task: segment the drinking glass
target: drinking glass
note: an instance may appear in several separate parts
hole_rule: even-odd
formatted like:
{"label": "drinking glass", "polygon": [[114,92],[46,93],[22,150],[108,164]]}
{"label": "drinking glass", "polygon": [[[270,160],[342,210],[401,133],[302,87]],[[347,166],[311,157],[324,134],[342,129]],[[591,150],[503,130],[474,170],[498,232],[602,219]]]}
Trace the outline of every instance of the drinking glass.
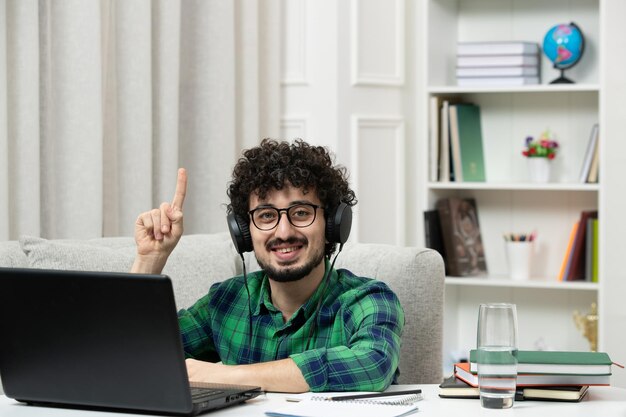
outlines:
{"label": "drinking glass", "polygon": [[515,304],[501,303],[490,303],[488,304],[481,304],[479,309],[477,339],[477,354],[478,376],[481,405],[486,408],[497,409],[505,409],[513,406],[516,388],[518,340],[517,329],[517,313]]}

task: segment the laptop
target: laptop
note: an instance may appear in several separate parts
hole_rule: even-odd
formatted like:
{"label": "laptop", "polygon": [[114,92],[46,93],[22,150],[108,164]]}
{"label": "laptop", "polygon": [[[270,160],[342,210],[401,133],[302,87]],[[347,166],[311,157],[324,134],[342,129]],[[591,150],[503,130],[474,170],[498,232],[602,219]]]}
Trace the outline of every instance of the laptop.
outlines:
{"label": "laptop", "polygon": [[192,415],[241,403],[262,393],[260,387],[207,384],[191,387],[188,380],[171,281],[166,275],[0,268],[0,375],[6,396],[25,403],[66,407],[109,409],[167,414]]}

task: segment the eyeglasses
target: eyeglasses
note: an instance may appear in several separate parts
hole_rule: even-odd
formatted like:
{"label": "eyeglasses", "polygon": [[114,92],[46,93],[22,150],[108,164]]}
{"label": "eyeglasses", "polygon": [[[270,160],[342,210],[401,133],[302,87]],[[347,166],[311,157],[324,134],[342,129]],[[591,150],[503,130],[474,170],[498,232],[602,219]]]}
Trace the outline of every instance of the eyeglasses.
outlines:
{"label": "eyeglasses", "polygon": [[260,207],[249,211],[253,223],[259,230],[266,231],[274,229],[279,224],[281,217],[281,212],[285,212],[291,225],[300,228],[308,227],[315,221],[317,209],[322,207],[317,205],[308,203],[299,203],[288,207],[280,209],[272,207]]}

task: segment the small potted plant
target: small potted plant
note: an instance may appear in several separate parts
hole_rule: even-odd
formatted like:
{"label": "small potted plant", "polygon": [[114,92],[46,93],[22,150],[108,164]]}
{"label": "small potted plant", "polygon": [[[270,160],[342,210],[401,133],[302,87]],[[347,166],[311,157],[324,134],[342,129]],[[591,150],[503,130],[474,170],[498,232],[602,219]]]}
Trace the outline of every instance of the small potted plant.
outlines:
{"label": "small potted plant", "polygon": [[559,145],[549,130],[545,130],[537,140],[530,136],[526,137],[525,142],[525,147],[522,153],[528,160],[529,170],[529,174],[531,181],[538,182],[548,182],[550,177],[550,163],[556,156]]}

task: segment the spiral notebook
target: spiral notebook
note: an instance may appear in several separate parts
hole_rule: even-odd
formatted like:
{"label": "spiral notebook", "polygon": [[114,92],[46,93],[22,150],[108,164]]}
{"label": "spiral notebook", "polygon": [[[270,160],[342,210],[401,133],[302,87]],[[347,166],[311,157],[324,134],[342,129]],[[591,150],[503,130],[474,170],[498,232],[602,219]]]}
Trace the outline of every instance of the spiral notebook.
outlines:
{"label": "spiral notebook", "polygon": [[274,411],[267,411],[265,414],[270,417],[382,417],[400,417],[409,415],[419,411],[416,403],[422,399],[421,393],[411,395],[403,395],[378,398],[359,399],[340,401],[333,401],[325,396],[312,396],[301,401],[288,404]]}

